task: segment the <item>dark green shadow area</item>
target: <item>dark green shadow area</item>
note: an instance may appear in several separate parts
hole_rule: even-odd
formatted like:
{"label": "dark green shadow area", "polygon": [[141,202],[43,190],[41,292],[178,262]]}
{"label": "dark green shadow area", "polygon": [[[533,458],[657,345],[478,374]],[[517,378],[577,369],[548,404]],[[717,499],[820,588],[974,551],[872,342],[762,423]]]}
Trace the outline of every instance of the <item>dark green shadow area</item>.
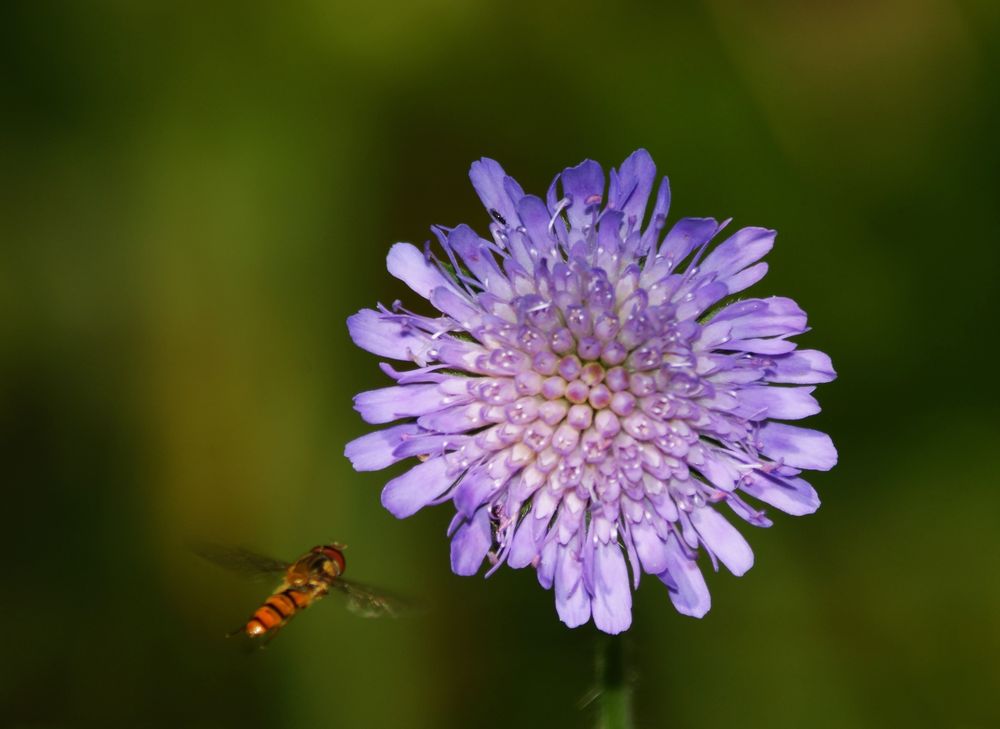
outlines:
{"label": "dark green shadow area", "polygon": [[[596,724],[599,704],[579,708],[594,680],[593,629],[566,630],[531,573],[502,570],[487,581],[454,577],[448,567],[447,507],[397,522],[378,505],[385,473],[355,474],[341,454],[345,442],[367,430],[350,406],[353,393],[386,384],[372,357],[351,347],[343,320],[360,307],[412,296],[383,270],[389,244],[428,239],[430,224],[489,223],[465,176],[472,159],[493,156],[530,191],[542,194],[556,172],[589,156],[609,167],[643,145],[672,180],[674,217],[710,215],[779,229],[768,276],[753,292],[794,297],[815,327],[801,343],[830,352],[841,377],[816,392],[825,410],[811,424],[834,434],[842,463],[812,479],[825,503],[817,514],[799,519],[778,514],[770,531],[741,526],[756,551],[756,565],[744,578],[709,573],[713,610],[700,622],[674,613],[662,584],[645,578],[637,594],[627,670],[637,727],[984,727],[1000,725],[1000,607],[995,370],[998,314],[996,202],[1000,197],[1000,11],[986,0],[877,0],[867,3],[738,2],[630,3],[304,3],[252,9],[242,3],[135,3],[101,0],[86,4],[12,3],[0,11],[0,438],[4,445],[5,647],[0,663],[0,727],[582,727]],[[246,619],[267,589],[211,569],[183,547],[195,537],[291,557],[326,539],[347,542],[350,575],[413,597],[427,609],[394,622],[361,621],[330,603],[306,612],[266,650],[246,655],[223,636]]]}

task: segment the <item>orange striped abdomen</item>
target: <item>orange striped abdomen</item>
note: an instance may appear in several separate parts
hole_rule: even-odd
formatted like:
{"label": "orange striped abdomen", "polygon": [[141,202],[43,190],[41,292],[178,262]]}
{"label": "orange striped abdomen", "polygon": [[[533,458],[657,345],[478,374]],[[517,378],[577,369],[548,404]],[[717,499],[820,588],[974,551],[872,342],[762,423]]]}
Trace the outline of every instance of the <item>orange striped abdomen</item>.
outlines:
{"label": "orange striped abdomen", "polygon": [[281,627],[299,611],[307,607],[312,602],[312,596],[300,590],[289,588],[271,595],[254,613],[245,626],[245,632],[250,638],[258,637]]}

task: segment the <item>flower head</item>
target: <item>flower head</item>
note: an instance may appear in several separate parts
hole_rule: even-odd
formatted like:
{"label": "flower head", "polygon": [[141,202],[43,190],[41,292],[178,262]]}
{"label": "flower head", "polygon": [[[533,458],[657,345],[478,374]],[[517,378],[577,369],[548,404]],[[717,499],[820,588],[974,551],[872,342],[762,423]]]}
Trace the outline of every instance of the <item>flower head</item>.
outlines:
{"label": "flower head", "polygon": [[712,248],[710,243],[726,225],[709,218],[683,218],[663,236],[670,198],[668,180],[663,178],[644,224],[656,169],[647,151],[639,149],[606,179],[600,165],[588,160],[557,175],[544,199],[527,194],[489,158],[472,164],[470,178],[490,216],[490,239],[481,238],[468,226],[433,228],[442,253],[399,242],[388,252],[388,270],[429,302],[440,315],[424,317],[396,305],[363,310],[347,321],[354,343],[372,353],[417,365],[404,371],[381,365],[396,385],[357,395],[354,406],[369,424],[399,423],[351,441],[345,452],[357,470],[376,470],[415,456],[420,462],[385,485],[381,503],[400,519],[430,504],[452,501],[458,511],[450,527],[452,570],[461,575],[475,574],[487,557],[492,566],[535,567],[540,584],[554,590],[558,615],[570,627],[593,621],[604,632],[619,633],[631,624],[631,594],[643,571],[663,581],[678,612],[698,617],[709,611],[710,597],[696,559],[701,550],[739,576],[754,564],[751,548],[723,511],[757,526],[771,525],[758,501],[794,515],[810,514],[820,506],[815,490],[799,476],[804,469],[829,470],[838,456],[827,434],[785,423],[820,411],[810,386],[836,377],[828,357],[817,350],[798,350],[791,337],[806,331],[806,316],[793,300],[778,297],[729,300],[764,277],[775,231],[743,227]]}

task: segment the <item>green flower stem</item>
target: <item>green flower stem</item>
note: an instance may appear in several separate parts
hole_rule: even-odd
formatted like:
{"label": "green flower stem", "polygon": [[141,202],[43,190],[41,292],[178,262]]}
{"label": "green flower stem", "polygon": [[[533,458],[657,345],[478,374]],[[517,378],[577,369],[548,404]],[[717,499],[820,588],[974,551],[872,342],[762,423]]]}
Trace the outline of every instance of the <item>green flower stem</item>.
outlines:
{"label": "green flower stem", "polygon": [[624,638],[620,635],[611,636],[604,635],[597,642],[597,678],[599,694],[599,708],[598,729],[632,729],[631,691],[628,680],[628,672],[625,666],[625,655]]}

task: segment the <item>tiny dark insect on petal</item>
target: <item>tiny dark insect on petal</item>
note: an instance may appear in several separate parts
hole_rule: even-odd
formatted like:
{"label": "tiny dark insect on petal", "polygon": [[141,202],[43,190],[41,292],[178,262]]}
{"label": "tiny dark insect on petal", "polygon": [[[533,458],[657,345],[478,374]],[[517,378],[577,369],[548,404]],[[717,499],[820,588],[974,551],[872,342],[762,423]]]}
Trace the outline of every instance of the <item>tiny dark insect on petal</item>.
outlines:
{"label": "tiny dark insect on petal", "polygon": [[496,221],[505,226],[507,225],[507,222],[503,216],[496,209],[490,208],[489,211]]}

